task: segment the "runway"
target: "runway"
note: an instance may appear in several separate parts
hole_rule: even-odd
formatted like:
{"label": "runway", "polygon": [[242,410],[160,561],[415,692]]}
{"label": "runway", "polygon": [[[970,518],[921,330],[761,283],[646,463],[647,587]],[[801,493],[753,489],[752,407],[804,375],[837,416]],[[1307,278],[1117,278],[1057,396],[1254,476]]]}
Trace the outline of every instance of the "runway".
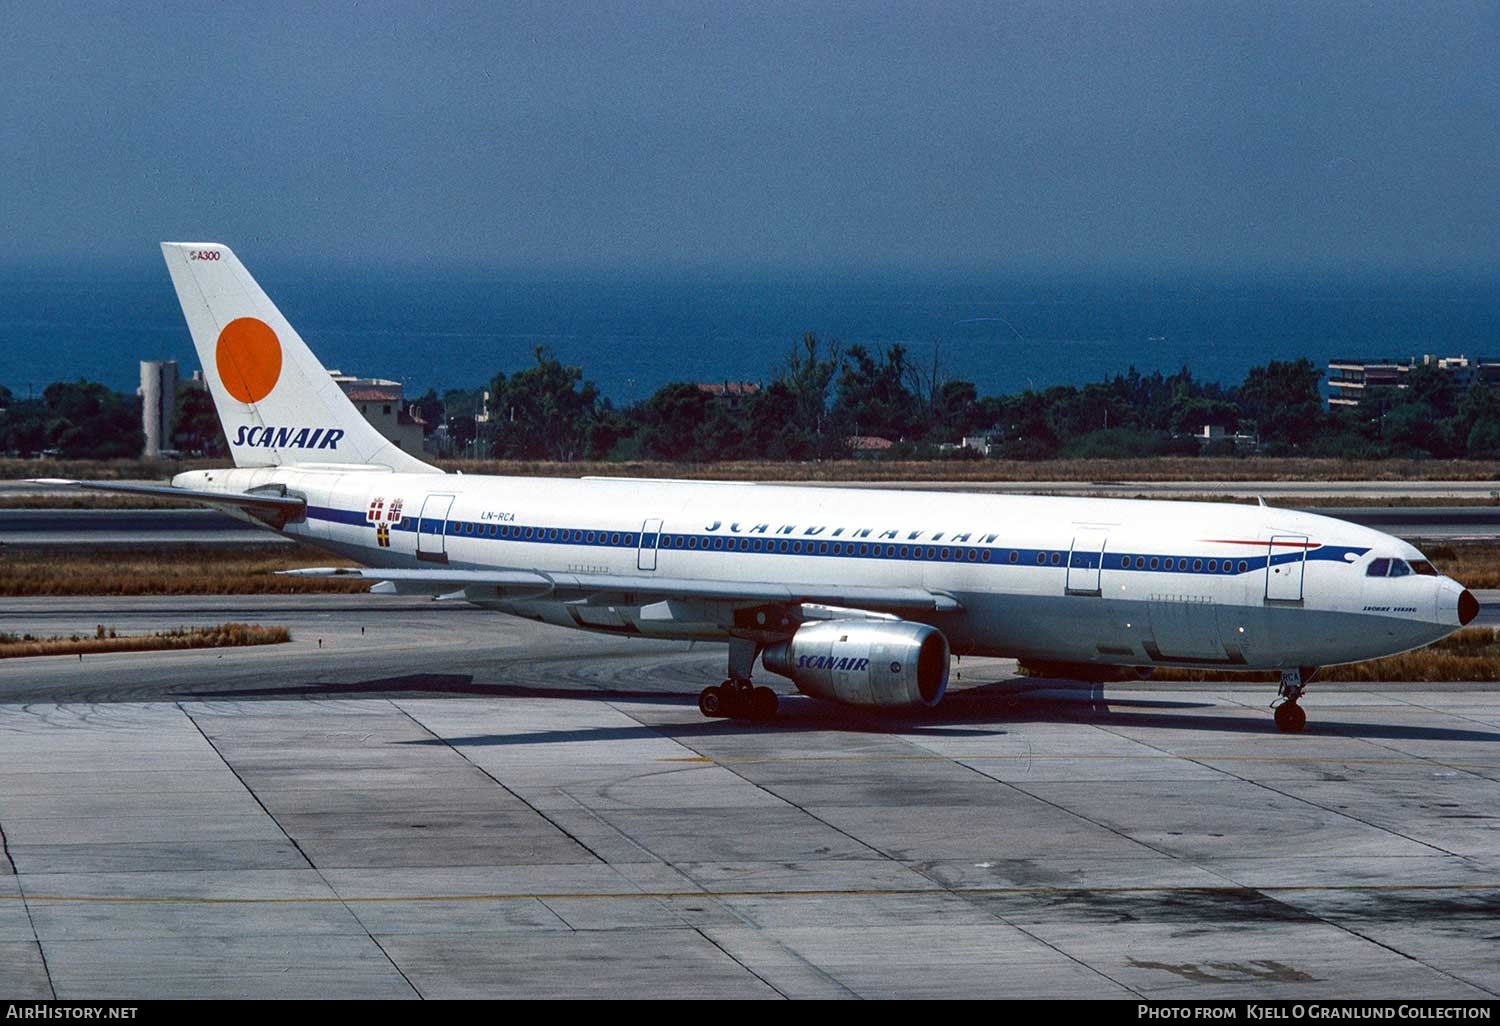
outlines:
{"label": "runway", "polygon": [[254,649],[0,661],[0,992],[10,997],[740,997],[1495,998],[1500,988],[1492,934],[1500,904],[1500,685],[1313,685],[1306,735],[1280,736],[1270,726],[1268,685],[1098,687],[1017,679],[1005,660],[964,660],[952,694],[934,714],[893,720],[847,713],[789,693],[774,725],[702,720],[693,698],[722,672],[720,648],[581,635],[446,604],[363,597],[0,600],[0,630],[164,626],[239,619],[291,627],[292,644]]}

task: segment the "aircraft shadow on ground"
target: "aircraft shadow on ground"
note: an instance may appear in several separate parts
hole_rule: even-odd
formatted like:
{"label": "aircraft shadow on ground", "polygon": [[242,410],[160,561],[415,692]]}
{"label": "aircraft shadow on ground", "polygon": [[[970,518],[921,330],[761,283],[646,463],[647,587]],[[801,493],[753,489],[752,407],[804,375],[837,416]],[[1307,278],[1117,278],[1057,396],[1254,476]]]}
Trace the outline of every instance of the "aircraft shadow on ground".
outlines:
{"label": "aircraft shadow on ground", "polygon": [[[1005,726],[1029,722],[1066,722],[1155,729],[1262,735],[1275,732],[1270,718],[1226,712],[1183,712],[1218,709],[1212,702],[1132,697],[1112,700],[1100,684],[1059,680],[1007,680],[954,692],[937,709],[893,715],[848,708],[784,693],[777,719],[768,723],[732,719],[698,720],[643,725],[427,739],[405,744],[499,746],[660,737],[686,738],[741,733],[834,731],[957,737],[993,736],[1006,733]],[[217,689],[185,693],[177,697],[198,700],[475,697],[587,701],[696,708],[696,696],[679,692],[571,687],[543,687],[478,682],[471,674],[414,674],[350,682],[312,682],[264,688]],[[1314,710],[1305,734],[1363,739],[1500,743],[1500,731],[1334,720]]]}

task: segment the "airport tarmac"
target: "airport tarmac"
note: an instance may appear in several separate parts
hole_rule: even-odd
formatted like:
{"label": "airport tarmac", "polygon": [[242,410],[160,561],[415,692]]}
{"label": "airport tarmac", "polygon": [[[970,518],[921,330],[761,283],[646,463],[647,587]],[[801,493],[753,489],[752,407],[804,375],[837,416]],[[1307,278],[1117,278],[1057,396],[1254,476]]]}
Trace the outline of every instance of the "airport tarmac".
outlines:
{"label": "airport tarmac", "polygon": [[964,659],[949,698],[932,714],[892,719],[851,713],[796,696],[776,677],[783,713],[770,725],[700,718],[694,696],[722,675],[722,648],[582,635],[450,604],[356,596],[0,600],[0,629],[53,632],[105,625],[136,629],[236,619],[291,627],[292,644],[249,649],[0,661],[0,996],[16,999],[102,997],[740,997],[1493,998],[1500,994],[1500,685],[1313,685],[1305,735],[1279,735],[1269,722],[1269,684],[1092,686],[1018,679],[1007,661]]}

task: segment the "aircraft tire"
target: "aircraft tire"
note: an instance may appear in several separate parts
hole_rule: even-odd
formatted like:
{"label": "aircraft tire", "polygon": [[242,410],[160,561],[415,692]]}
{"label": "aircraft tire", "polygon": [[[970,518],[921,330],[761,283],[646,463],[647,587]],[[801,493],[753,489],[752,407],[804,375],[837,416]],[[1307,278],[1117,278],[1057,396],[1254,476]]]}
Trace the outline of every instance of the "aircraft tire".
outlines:
{"label": "aircraft tire", "polygon": [[1274,718],[1277,728],[1283,733],[1299,733],[1304,729],[1307,717],[1305,712],[1297,702],[1287,701],[1277,707],[1274,714]]}
{"label": "aircraft tire", "polygon": [[698,700],[698,705],[701,713],[707,718],[720,718],[728,716],[726,697],[722,688],[718,686],[711,686],[703,689],[700,693]]}
{"label": "aircraft tire", "polygon": [[779,699],[775,692],[766,687],[762,686],[754,689],[750,696],[749,708],[752,719],[768,721],[774,719],[777,713]]}

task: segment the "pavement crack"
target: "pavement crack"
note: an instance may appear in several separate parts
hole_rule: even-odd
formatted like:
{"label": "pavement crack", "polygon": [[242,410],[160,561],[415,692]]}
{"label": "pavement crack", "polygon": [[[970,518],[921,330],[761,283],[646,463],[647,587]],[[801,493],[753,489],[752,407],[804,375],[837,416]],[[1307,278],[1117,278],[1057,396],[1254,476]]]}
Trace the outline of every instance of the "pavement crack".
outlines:
{"label": "pavement crack", "polygon": [[8,846],[8,842],[2,824],[0,824],[0,854],[3,854],[12,876],[16,881],[17,890],[26,913],[29,926],[47,982],[51,998],[57,1001],[57,994],[46,952],[36,927],[35,918],[20,875]]}
{"label": "pavement crack", "polygon": [[[1388,834],[1446,855],[1458,857],[1459,853],[1448,850],[1437,844],[1411,836],[1391,827],[1382,826],[1346,811],[1331,807],[1307,797],[1282,789],[1264,781],[1250,778],[1230,769],[1213,766],[1196,756],[1172,753],[1149,742],[1137,739],[1096,724],[1098,729],[1130,742],[1143,745],[1197,766],[1225,775],[1233,779],[1283,797],[1295,802],[1362,825],[1373,830]],[[1399,751],[1366,739],[1361,739],[1374,746],[1407,755]]]}
{"label": "pavement crack", "polygon": [[256,792],[244,779],[218,746],[180,701],[174,705],[187,719],[224,765],[298,853],[323,884],[336,899],[355,923],[412,991],[421,999],[422,994],[382,945],[317,865]]}
{"label": "pavement crack", "polygon": [[440,743],[455,753],[498,787],[548,823],[598,862],[608,865],[608,861],[578,836],[551,817],[545,811],[510,788],[486,768],[473,760],[463,748],[455,746],[434,732],[409,712],[395,700],[388,703],[430,738]]}
{"label": "pavement crack", "polygon": [[735,963],[757,979],[783,999],[787,999],[788,995],[755,969],[737,957],[700,927],[692,927],[693,931]]}
{"label": "pavement crack", "polygon": [[638,723],[644,728],[659,734],[665,739],[710,760],[712,764],[724,769],[753,787],[805,815],[814,821],[850,840],[862,848],[892,862],[899,861],[897,857],[859,838],[849,831],[817,815],[805,807],[758,783],[734,768],[733,761],[721,762],[684,739],[667,734],[630,714],[627,710],[611,705],[617,711]]}

